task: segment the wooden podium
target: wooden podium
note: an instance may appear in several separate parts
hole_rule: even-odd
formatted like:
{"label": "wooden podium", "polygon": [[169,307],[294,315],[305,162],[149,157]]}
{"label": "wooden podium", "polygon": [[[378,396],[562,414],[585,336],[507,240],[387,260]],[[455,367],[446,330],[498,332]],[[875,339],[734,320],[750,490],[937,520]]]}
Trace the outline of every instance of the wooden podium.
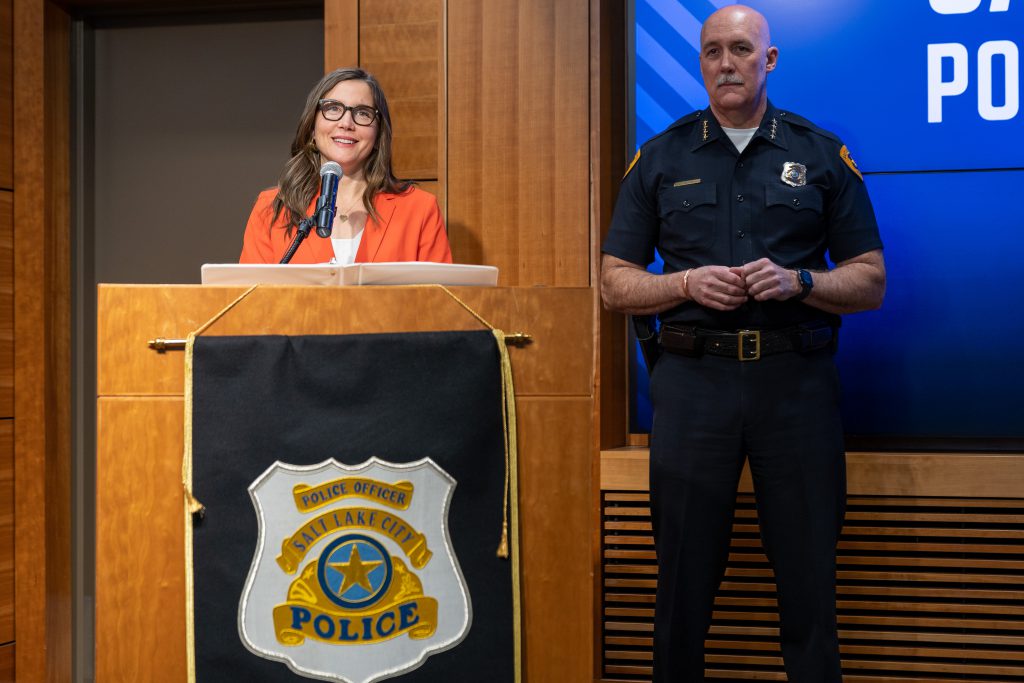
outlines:
{"label": "wooden podium", "polygon": [[[247,291],[245,287],[101,285],[98,291],[96,633],[95,671],[97,683],[185,680],[185,583],[181,469],[183,449],[183,352],[152,350],[147,342],[154,338],[183,339]],[[588,288],[450,288],[450,292],[497,329],[531,335],[531,343],[510,349],[518,409],[524,681],[591,682],[594,677],[599,515],[596,446],[593,430],[594,403],[593,294]],[[484,329],[482,323],[440,287],[327,288],[263,286],[253,291],[206,330],[206,336],[269,334],[300,335]]]}

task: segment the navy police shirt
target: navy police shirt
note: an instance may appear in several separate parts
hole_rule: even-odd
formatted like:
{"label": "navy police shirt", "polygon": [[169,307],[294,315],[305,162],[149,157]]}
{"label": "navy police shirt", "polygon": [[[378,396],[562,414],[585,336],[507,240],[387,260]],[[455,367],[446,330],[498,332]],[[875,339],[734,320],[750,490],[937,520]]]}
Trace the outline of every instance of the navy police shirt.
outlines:
{"label": "navy police shirt", "polygon": [[[788,269],[827,270],[826,254],[836,263],[882,247],[875,215],[862,178],[845,146],[836,136],[789,112],[778,110],[769,102],[760,126],[741,155],[708,109],[686,116],[643,145],[623,179],[603,252],[644,267],[653,261],[655,247],[664,259],[665,274],[706,265],[739,266],[765,257]],[[720,312],[689,301],[660,314],[663,321],[715,329],[774,328],[821,318],[837,324],[839,319],[798,301],[749,301],[735,311]]]}

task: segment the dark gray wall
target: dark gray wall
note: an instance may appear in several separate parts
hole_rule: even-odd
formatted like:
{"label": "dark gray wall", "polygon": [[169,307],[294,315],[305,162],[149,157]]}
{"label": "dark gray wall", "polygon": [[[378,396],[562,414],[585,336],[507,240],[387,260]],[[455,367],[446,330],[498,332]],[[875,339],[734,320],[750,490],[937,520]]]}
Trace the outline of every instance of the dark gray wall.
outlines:
{"label": "dark gray wall", "polygon": [[197,23],[170,25],[102,28],[93,31],[93,187],[92,238],[96,282],[198,283],[203,262],[237,262],[245,222],[258,191],[274,185],[285,160],[306,93],[323,73],[323,20],[277,21]]}

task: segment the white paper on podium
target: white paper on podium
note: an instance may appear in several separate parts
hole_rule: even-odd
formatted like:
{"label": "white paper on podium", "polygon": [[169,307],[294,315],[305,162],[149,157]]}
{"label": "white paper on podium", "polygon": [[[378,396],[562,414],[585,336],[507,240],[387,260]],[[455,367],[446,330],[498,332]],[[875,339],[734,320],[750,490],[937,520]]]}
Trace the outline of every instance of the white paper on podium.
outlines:
{"label": "white paper on podium", "polygon": [[342,266],[333,264],[204,264],[201,270],[201,282],[205,285],[240,285],[263,284],[313,285],[394,285],[435,284],[455,286],[497,286],[498,269],[493,266],[423,262],[385,262],[381,263],[359,263]]}

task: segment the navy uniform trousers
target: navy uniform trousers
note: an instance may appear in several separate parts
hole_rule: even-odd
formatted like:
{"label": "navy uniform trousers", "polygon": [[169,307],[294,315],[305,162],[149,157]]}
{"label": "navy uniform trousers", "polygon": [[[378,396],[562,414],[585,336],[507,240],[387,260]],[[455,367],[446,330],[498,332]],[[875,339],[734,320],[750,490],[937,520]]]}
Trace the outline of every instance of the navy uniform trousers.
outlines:
{"label": "navy uniform trousers", "polygon": [[659,570],[655,614],[654,683],[680,683],[704,680],[704,641],[710,625],[714,600],[728,557],[737,486],[745,457],[750,461],[763,544],[773,568],[778,589],[782,651],[790,683],[824,683],[841,680],[835,608],[835,552],[844,517],[846,488],[843,434],[839,412],[839,380],[830,352],[825,349],[803,354],[786,352],[747,362],[716,356],[689,357],[663,352],[650,378],[653,409],[650,470],[652,517]]}

